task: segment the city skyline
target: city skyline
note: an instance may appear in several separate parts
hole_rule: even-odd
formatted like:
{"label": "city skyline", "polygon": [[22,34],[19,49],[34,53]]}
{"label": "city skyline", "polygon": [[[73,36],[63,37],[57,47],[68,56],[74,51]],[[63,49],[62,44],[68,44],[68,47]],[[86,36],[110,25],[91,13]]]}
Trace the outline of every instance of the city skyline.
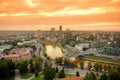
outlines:
{"label": "city skyline", "polygon": [[49,30],[54,27],[58,30],[59,26],[62,25],[63,25],[63,30],[66,30],[66,28],[70,28],[72,30],[92,30],[111,31],[120,31],[120,0],[103,0],[105,1],[97,0],[83,0],[85,1],[77,0],[78,1],[70,0],[56,0],[58,1],[53,0],[49,0],[49,2],[46,0],[11,0],[13,1],[7,0],[0,0],[0,30],[41,30]]}

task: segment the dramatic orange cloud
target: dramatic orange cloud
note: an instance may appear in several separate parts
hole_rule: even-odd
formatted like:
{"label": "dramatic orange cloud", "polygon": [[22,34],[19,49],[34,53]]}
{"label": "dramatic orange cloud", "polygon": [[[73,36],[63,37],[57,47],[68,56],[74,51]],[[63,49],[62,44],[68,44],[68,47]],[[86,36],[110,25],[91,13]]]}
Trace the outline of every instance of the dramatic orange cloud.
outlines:
{"label": "dramatic orange cloud", "polygon": [[[55,27],[62,24],[64,27],[64,29],[69,28],[76,30],[113,30],[120,31],[120,0],[0,0],[0,30],[34,30],[41,29],[45,30],[46,29],[50,29],[51,27]],[[20,29],[18,28],[21,27]]]}

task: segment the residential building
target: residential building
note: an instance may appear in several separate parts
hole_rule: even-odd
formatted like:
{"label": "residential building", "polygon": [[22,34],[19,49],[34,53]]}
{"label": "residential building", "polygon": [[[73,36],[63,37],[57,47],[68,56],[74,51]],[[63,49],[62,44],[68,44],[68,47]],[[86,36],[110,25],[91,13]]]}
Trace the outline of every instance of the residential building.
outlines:
{"label": "residential building", "polygon": [[5,55],[3,58],[12,60],[13,62],[17,62],[21,60],[30,60],[31,58],[31,53],[29,52],[22,52],[24,53],[13,54]]}
{"label": "residential building", "polygon": [[33,51],[33,49],[29,47],[27,48],[16,48],[12,49],[9,53],[11,54],[15,53],[16,54],[25,52],[29,52]]}
{"label": "residential building", "polygon": [[2,52],[6,49],[8,49],[12,48],[12,45],[1,45],[0,48],[1,53]]}

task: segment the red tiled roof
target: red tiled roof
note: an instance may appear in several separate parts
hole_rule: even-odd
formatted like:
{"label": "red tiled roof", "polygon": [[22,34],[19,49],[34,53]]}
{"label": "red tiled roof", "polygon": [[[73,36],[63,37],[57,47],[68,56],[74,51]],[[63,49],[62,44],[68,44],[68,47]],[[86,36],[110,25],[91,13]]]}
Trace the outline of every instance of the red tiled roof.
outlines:
{"label": "red tiled roof", "polygon": [[19,55],[27,55],[32,53],[29,52],[22,52],[24,53],[19,53]]}
{"label": "red tiled roof", "polygon": [[30,52],[22,52],[24,53],[15,54],[11,54],[4,56],[4,58],[17,57],[18,57],[31,54]]}
{"label": "red tiled roof", "polygon": [[19,57],[19,55],[17,54],[12,54],[4,56],[6,58],[15,57]]}
{"label": "red tiled roof", "polygon": [[76,76],[72,76],[72,77],[67,78],[55,79],[58,80],[80,80],[80,78]]}

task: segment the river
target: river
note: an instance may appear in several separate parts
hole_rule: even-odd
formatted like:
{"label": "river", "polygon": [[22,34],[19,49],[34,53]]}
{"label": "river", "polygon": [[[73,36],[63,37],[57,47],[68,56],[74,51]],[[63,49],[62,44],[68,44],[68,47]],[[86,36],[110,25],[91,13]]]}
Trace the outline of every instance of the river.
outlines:
{"label": "river", "polygon": [[45,48],[46,48],[46,52],[47,56],[48,56],[52,59],[55,59],[57,57],[62,57],[63,55],[62,49],[59,47],[58,46],[46,45]]}

